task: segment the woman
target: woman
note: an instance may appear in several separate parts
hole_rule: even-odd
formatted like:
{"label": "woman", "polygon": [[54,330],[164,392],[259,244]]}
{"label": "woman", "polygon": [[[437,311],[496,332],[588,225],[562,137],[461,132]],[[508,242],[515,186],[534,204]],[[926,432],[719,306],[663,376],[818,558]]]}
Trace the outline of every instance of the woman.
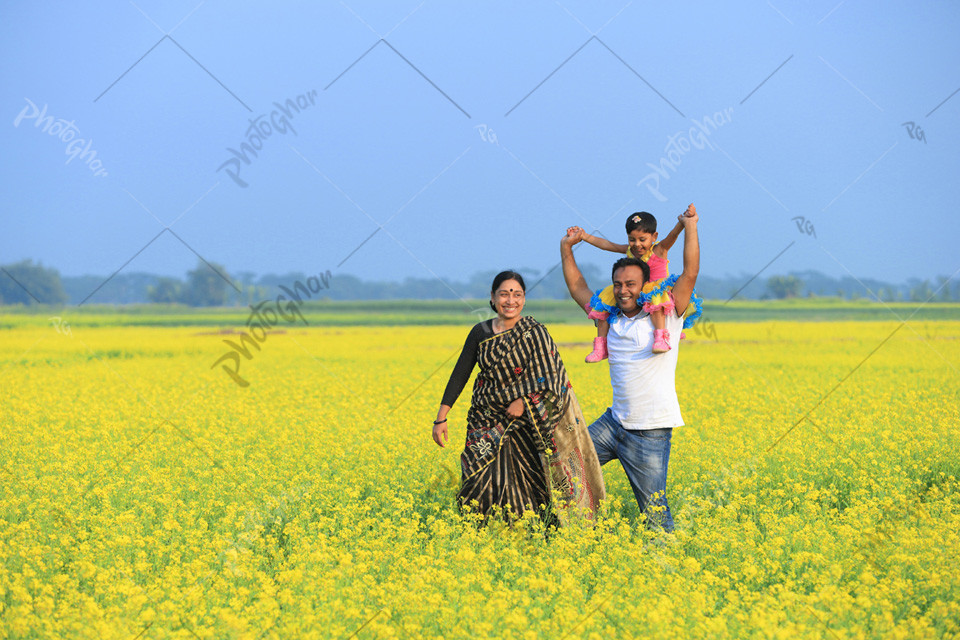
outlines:
{"label": "woman", "polygon": [[[525,301],[525,286],[521,274],[504,270],[493,279],[490,304],[498,316],[473,326],[446,387],[433,429],[433,440],[442,448],[448,440],[447,415],[465,385],[476,363],[480,365],[467,418],[466,446],[461,456],[462,484],[458,496],[459,507],[475,508],[486,516],[497,506],[505,516],[520,516],[524,510],[534,510],[550,522],[572,510],[591,518],[605,492],[600,466],[584,420],[556,346],[545,327],[532,318],[521,316]],[[561,504],[552,504],[552,490],[557,490]]]}

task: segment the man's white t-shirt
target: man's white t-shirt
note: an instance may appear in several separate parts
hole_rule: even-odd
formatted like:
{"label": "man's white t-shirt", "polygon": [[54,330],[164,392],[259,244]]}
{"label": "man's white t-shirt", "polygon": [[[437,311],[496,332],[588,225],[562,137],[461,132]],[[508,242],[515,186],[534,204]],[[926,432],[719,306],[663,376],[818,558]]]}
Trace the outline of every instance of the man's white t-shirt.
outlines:
{"label": "man's white t-shirt", "polygon": [[678,357],[678,348],[684,320],[672,312],[665,314],[665,329],[669,330],[671,350],[665,353],[656,354],[652,352],[654,327],[648,314],[642,312],[631,318],[623,315],[610,325],[607,340],[611,383],[613,390],[612,414],[615,419],[626,429],[639,430],[680,427],[683,423],[675,387],[675,374]]}

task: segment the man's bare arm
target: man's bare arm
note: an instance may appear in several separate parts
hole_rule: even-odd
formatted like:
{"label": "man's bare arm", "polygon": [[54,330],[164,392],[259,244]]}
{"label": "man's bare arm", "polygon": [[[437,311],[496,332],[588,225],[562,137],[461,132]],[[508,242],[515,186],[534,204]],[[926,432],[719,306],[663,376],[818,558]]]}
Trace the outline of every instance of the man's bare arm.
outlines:
{"label": "man's bare arm", "polygon": [[697,225],[699,217],[692,204],[688,210],[694,215],[684,215],[679,218],[684,226],[683,269],[672,289],[676,312],[680,317],[684,314],[687,308],[698,276],[700,263],[700,252]]}
{"label": "man's bare arm", "polygon": [[581,308],[588,305],[592,296],[592,292],[588,286],[583,275],[575,261],[572,246],[581,240],[577,235],[569,233],[561,241],[561,262],[565,282],[571,296]]}

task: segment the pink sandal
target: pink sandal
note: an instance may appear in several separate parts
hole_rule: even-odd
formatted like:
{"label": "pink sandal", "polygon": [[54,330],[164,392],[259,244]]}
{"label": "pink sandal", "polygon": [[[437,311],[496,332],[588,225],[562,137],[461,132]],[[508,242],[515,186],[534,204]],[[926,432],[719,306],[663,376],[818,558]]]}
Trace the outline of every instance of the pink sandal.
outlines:
{"label": "pink sandal", "polygon": [[585,362],[590,363],[596,363],[608,358],[607,343],[607,338],[598,336],[594,338],[593,347],[593,351],[585,358]]}
{"label": "pink sandal", "polygon": [[655,329],[654,334],[654,342],[652,348],[652,353],[664,353],[672,349],[669,343],[670,335],[668,330],[664,329],[663,330]]}

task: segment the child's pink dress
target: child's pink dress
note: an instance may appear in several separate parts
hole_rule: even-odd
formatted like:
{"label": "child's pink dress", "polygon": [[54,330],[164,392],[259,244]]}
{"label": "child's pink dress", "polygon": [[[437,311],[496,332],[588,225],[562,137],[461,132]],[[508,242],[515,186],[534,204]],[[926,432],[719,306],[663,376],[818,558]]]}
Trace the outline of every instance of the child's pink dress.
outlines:
{"label": "child's pink dress", "polygon": [[642,290],[643,296],[643,312],[650,313],[660,309],[667,314],[675,308],[672,294],[672,287],[664,284],[669,275],[668,268],[669,260],[660,257],[651,251],[644,259],[648,264],[650,271],[650,279],[644,286]]}

